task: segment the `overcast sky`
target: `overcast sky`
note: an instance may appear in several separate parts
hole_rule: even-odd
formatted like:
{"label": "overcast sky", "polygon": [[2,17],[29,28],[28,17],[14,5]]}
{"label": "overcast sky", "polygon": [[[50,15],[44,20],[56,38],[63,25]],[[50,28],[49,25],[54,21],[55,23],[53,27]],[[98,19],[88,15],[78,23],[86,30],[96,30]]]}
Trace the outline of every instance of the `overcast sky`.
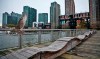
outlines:
{"label": "overcast sky", "polygon": [[[60,3],[61,9],[61,14],[64,15],[65,13],[65,8],[63,7],[65,7],[64,3],[65,5],[64,1],[66,0],[0,0],[0,26],[2,23],[2,13],[6,12],[11,13],[13,11],[17,13],[21,14],[23,10],[23,6],[29,6],[38,10],[36,11],[39,13],[48,13],[49,15],[50,11],[50,6],[51,2],[55,2],[54,1],[58,2],[59,5]],[[75,2],[75,8],[76,6],[75,10],[76,8],[75,12],[77,13],[84,12],[88,12],[89,10],[89,4],[88,0],[74,0]],[[49,17],[49,19],[50,19],[50,18]]]}

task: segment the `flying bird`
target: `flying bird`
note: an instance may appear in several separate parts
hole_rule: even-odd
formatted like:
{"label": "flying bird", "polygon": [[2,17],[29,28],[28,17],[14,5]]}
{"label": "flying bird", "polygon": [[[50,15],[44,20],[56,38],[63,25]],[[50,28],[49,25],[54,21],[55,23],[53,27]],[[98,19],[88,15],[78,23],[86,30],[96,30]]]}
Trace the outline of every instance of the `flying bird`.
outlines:
{"label": "flying bird", "polygon": [[27,15],[25,13],[20,19],[18,22],[16,29],[18,29],[22,30],[24,27],[27,19]]}
{"label": "flying bird", "polygon": [[27,15],[25,13],[20,19],[18,22],[17,27],[16,25],[15,29],[12,30],[19,33],[23,33],[22,28],[23,30],[27,19]]}

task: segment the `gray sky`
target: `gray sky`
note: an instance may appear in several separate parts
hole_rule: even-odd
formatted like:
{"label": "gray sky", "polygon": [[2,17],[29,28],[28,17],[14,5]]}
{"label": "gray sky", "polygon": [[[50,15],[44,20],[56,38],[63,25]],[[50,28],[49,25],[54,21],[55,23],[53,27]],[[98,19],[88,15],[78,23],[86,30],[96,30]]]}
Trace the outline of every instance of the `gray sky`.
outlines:
{"label": "gray sky", "polygon": [[[23,10],[23,6],[29,6],[38,10],[36,11],[39,13],[48,13],[49,15],[50,11],[50,6],[51,2],[55,2],[54,1],[58,2],[59,5],[60,3],[61,9],[61,14],[64,15],[65,13],[65,8],[63,7],[65,7],[64,3],[65,5],[64,1],[66,0],[0,0],[0,26],[2,23],[2,13],[6,12],[11,13],[13,11],[17,13],[20,13],[21,14]],[[75,0],[75,4],[76,10],[75,12],[77,13],[84,12],[88,12],[89,10],[89,5],[88,0]],[[50,18],[49,17],[49,19],[50,19]]]}

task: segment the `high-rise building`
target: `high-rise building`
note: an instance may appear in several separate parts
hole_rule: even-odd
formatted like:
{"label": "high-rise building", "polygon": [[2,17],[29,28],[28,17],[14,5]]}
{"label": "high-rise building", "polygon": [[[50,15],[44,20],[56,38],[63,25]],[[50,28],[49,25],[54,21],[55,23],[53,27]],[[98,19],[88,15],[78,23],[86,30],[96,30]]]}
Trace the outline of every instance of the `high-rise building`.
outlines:
{"label": "high-rise building", "polygon": [[25,25],[27,27],[28,27],[28,23],[30,16],[29,18],[30,8],[31,7],[25,6],[23,8],[23,13],[22,14],[26,13],[27,15],[27,19]]}
{"label": "high-rise building", "polygon": [[18,22],[20,19],[22,15],[14,12],[11,13],[12,20],[15,22],[13,22],[16,26],[18,23]]}
{"label": "high-rise building", "polygon": [[59,20],[60,12],[60,5],[56,2],[52,2],[50,8],[50,18],[51,28],[53,29],[58,28],[59,24]]}
{"label": "high-rise building", "polygon": [[100,29],[100,0],[89,0],[89,5],[90,15],[91,27],[92,28],[96,28]]}
{"label": "high-rise building", "polygon": [[3,14],[3,18],[2,23],[3,27],[5,27],[9,25],[13,25],[16,26],[18,22],[21,17],[21,14],[20,14],[13,12],[12,11],[11,15],[6,12],[4,13]]}
{"label": "high-rise building", "polygon": [[40,22],[44,22],[44,24],[47,24],[48,22],[48,13],[39,13],[38,18],[39,23]]}
{"label": "high-rise building", "polygon": [[65,15],[71,15],[75,14],[75,5],[74,0],[65,0]]}
{"label": "high-rise building", "polygon": [[18,21],[17,17],[13,16],[9,15],[11,16],[8,16],[7,22],[7,26],[11,25],[16,26],[17,24],[17,19]]}
{"label": "high-rise building", "polygon": [[11,20],[13,20],[11,22],[13,23],[11,24],[17,25],[19,20],[20,20],[21,16],[22,15],[14,12],[12,12],[11,15],[12,16],[8,18],[10,18],[9,21]]}
{"label": "high-rise building", "polygon": [[36,22],[37,12],[37,10],[28,6],[24,6],[23,11],[23,13],[27,14],[27,18],[25,26],[28,27],[32,27],[33,22]]}
{"label": "high-rise building", "polygon": [[3,12],[2,21],[2,27],[6,27],[9,14],[6,12],[4,14]]}

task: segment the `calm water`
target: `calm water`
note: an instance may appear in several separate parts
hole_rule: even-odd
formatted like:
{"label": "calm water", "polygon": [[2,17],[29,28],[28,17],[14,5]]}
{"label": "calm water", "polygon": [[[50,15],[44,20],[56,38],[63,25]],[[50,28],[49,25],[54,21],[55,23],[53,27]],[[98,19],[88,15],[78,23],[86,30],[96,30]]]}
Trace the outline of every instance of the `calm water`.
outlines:
{"label": "calm water", "polygon": [[[6,34],[6,33],[0,33],[0,51],[1,49],[11,48],[11,47],[18,47],[19,46],[19,35],[16,34]],[[35,44],[38,43],[38,35],[33,33],[27,35],[22,35],[22,43],[23,43],[23,45],[27,45],[29,42],[30,44]],[[44,42],[52,41],[52,39],[51,39],[51,34],[50,33],[43,34],[41,35],[41,42],[43,43]],[[59,36],[58,33],[53,34],[53,37],[54,39],[57,39]],[[65,33],[62,33],[62,37],[64,37],[65,36]],[[57,35],[56,34],[57,34]]]}

